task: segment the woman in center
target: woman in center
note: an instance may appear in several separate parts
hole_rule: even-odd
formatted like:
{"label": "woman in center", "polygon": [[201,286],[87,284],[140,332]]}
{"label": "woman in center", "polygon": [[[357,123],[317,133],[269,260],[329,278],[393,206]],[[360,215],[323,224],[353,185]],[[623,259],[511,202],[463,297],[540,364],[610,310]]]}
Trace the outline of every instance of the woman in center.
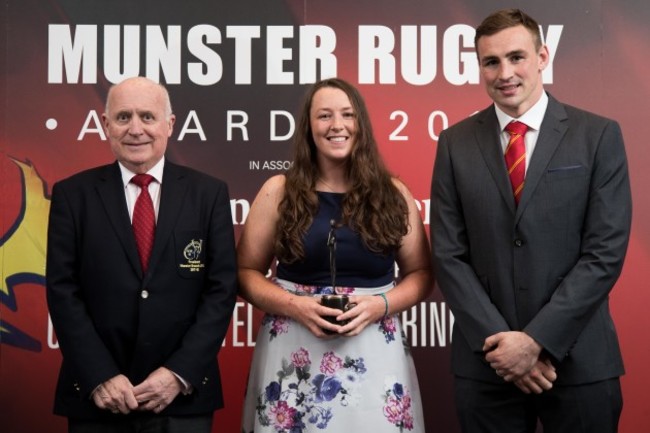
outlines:
{"label": "woman in center", "polygon": [[[299,432],[425,432],[418,382],[410,350],[403,336],[398,313],[427,298],[433,287],[429,248],[420,214],[407,187],[389,173],[380,157],[365,104],[357,89],[342,79],[321,80],[313,85],[306,98],[294,139],[293,165],[285,174],[272,177],[262,186],[252,206],[238,245],[239,274],[242,297],[266,313],[257,337],[245,399],[242,432],[294,433]],[[322,294],[347,294],[350,303],[346,311],[321,305]],[[275,257],[278,261],[275,280],[266,277]]]}

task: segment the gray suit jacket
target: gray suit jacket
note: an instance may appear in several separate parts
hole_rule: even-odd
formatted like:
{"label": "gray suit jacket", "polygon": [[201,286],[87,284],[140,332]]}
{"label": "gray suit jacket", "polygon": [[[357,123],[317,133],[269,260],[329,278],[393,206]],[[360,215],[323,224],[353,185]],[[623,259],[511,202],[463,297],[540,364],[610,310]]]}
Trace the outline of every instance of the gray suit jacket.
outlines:
{"label": "gray suit jacket", "polygon": [[549,95],[549,103],[526,176],[526,181],[519,206],[515,206],[499,139],[498,121],[493,106],[445,130],[439,140],[431,190],[432,208],[431,236],[438,283],[455,317],[452,350],[452,370],[458,376],[495,382],[501,381],[484,360],[482,349],[485,338],[498,332],[512,330],[524,331],[542,345],[557,367],[559,384],[579,384],[619,376],[624,372],[617,336],[609,310],[608,297],[621,271],[628,243],[631,219],[631,197],[625,152],[620,128],[616,122],[560,103]]}

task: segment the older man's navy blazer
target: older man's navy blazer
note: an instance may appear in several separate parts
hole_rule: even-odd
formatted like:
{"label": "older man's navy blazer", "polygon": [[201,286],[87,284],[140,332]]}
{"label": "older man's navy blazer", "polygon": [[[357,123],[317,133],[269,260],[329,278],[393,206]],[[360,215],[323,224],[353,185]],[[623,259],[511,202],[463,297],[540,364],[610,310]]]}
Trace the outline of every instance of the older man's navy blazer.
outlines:
{"label": "older man's navy blazer", "polygon": [[118,374],[125,374],[135,386],[160,366],[167,367],[190,383],[193,389],[190,395],[179,395],[163,413],[170,415],[207,414],[223,405],[217,354],[228,328],[236,296],[236,258],[228,189],[224,182],[176,164],[165,162],[154,245],[147,274],[142,272],[127,208],[121,174],[117,163],[85,171],[55,184],[53,188],[48,236],[47,273],[47,296],[52,319],[63,356],[55,403],[55,413],[72,417],[92,419],[112,415],[96,408],[90,396],[95,387]]}

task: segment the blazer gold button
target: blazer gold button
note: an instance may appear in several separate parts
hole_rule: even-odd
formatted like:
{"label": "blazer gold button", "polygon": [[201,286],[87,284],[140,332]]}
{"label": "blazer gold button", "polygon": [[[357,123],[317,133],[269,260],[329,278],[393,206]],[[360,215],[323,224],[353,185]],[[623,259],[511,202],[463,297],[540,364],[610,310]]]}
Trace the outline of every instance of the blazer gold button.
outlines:
{"label": "blazer gold button", "polygon": [[141,293],[141,298],[146,299],[148,298],[149,294],[147,290],[143,290]]}

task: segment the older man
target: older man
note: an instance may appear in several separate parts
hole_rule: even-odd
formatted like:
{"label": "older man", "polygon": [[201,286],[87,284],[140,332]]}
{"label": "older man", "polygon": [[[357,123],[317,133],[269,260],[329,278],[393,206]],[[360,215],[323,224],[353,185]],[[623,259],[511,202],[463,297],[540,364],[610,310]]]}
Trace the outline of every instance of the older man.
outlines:
{"label": "older man", "polygon": [[164,87],[142,76],[122,81],[109,90],[103,121],[116,162],[82,172],[57,183],[53,187],[48,236],[47,269],[47,299],[63,357],[55,399],[55,413],[68,417],[70,432],[121,432],[125,431],[210,432],[213,411],[223,406],[219,371],[216,356],[228,327],[236,295],[236,260],[228,191],[224,182],[166,160],[164,155],[175,121],[167,91]]}

